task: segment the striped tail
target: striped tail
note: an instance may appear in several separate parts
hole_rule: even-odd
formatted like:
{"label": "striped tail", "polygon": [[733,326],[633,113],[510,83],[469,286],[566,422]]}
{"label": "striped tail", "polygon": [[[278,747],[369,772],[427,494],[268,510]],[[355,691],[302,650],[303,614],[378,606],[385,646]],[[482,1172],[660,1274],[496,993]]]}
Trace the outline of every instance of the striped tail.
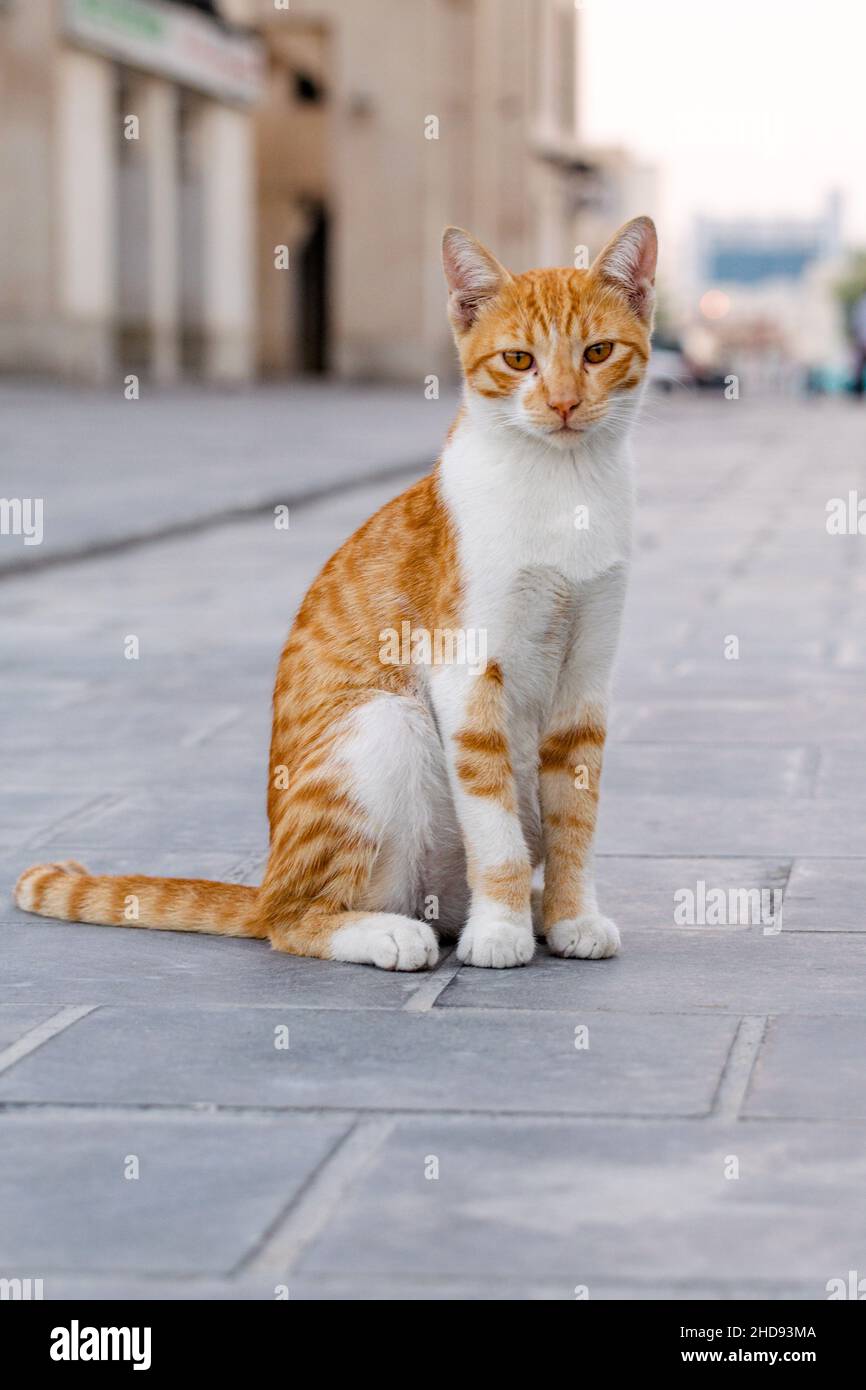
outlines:
{"label": "striped tail", "polygon": [[17,905],[24,910],[48,917],[87,923],[207,933],[243,937],[265,938],[268,932],[256,921],[257,888],[205,880],[147,877],[139,875],[119,876],[92,875],[76,861],[68,860],[60,863],[33,865],[18,880],[14,894]]}

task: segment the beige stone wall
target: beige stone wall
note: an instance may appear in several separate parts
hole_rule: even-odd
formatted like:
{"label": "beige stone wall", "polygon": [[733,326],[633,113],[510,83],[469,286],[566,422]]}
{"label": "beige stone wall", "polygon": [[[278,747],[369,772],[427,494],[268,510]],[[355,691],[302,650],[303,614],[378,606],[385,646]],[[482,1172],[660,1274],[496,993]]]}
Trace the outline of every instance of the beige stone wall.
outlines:
{"label": "beige stone wall", "polygon": [[[304,233],[290,209],[312,185],[327,207],[332,221],[329,265],[333,368],[342,375],[420,379],[430,372],[453,372],[453,354],[445,321],[439,245],[443,227],[451,222],[470,227],[506,262],[521,270],[538,259],[540,218],[532,193],[533,138],[539,82],[534,78],[540,40],[535,32],[538,6],[562,0],[326,0],[293,0],[289,11],[276,12],[268,0],[236,0],[231,12],[257,24],[267,39],[274,64],[314,61],[327,87],[327,105],[305,113],[285,100],[285,81],[273,78],[278,97],[258,115],[261,229],[260,255],[268,255],[281,220]],[[265,264],[259,281],[265,360],[275,366],[297,288],[286,275],[280,285]],[[316,42],[317,53],[304,59],[300,46]]]}
{"label": "beige stone wall", "polygon": [[[317,264],[326,264],[328,366],[342,376],[413,380],[454,373],[454,355],[446,323],[439,249],[442,229],[451,222],[471,228],[511,268],[571,260],[575,238],[576,176],[566,164],[578,146],[573,0],[294,0],[283,10],[270,0],[222,0],[225,17],[254,26],[268,45],[268,72],[262,101],[252,113],[182,91],[154,75],[131,80],[147,127],[134,173],[118,168],[113,63],[56,39],[51,4],[16,5],[0,22],[0,112],[10,116],[0,148],[0,226],[13,251],[0,262],[0,360],[106,377],[121,368],[125,344],[166,381],[179,369],[241,379],[255,369],[284,376],[309,364],[307,324],[324,318],[309,287]],[[148,184],[142,248],[128,252],[129,208],[137,198],[135,178]],[[178,169],[178,112],[191,130],[192,171]],[[293,84],[296,71],[312,75],[326,96],[323,102],[303,101]],[[289,270],[274,263],[280,245],[289,248]],[[314,228],[321,228],[316,257],[309,254]]]}
{"label": "beige stone wall", "polygon": [[[58,26],[63,10],[51,0],[34,0],[0,10],[0,370],[42,371],[94,382],[120,381],[127,370],[145,371],[159,380],[173,380],[179,368],[180,310],[198,297],[193,323],[183,329],[196,348],[184,359],[212,379],[245,380],[253,373],[256,358],[255,249],[256,186],[252,118],[245,106],[201,94],[194,99],[200,131],[197,198],[202,213],[190,235],[181,233],[185,203],[180,186],[178,108],[181,85],[162,74],[141,71],[67,39]],[[121,127],[126,113],[140,121],[140,139],[124,147]]]}
{"label": "beige stone wall", "polygon": [[31,4],[0,14],[0,253],[0,368],[30,370],[50,366],[47,346],[56,314],[56,279],[54,271],[55,225],[47,211],[51,206],[54,176],[54,152],[46,133],[52,126],[54,107],[52,57],[54,50],[53,18],[48,6]]}

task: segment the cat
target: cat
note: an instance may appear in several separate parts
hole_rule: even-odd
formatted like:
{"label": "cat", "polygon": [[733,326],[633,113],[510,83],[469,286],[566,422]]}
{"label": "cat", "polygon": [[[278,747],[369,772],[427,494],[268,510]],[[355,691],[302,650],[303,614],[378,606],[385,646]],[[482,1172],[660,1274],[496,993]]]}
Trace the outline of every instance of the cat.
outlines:
{"label": "cat", "polygon": [[[269,787],[270,855],[260,888],[199,880],[93,875],[74,861],[32,866],[17,881],[16,902],[27,911],[69,920],[268,939],[280,952],[414,971],[437,963],[439,934],[458,938],[457,955],[467,965],[499,968],[525,965],[535,953],[534,921],[555,956],[598,959],[618,952],[619,930],[599,911],[593,880],[592,856],[611,674],[629,565],[634,489],[629,436],[642,393],[650,353],[657,243],[653,221],[641,216],[623,226],[588,269],[552,268],[511,275],[470,233],[452,226],[443,233],[443,259],[450,319],[464,378],[463,402],[435,468],[365,522],[326,564],[304,597],[280,659],[274,695]],[[412,634],[413,661],[388,656],[388,634]],[[470,662],[458,639],[469,630],[485,636]],[[533,869],[544,863],[543,895],[532,890]]]}

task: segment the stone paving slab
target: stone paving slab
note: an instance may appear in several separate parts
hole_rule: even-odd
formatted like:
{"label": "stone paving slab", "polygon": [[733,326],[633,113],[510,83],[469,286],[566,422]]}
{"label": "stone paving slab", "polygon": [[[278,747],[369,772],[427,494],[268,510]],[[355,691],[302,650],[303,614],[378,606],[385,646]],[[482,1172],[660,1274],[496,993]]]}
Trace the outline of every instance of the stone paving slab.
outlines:
{"label": "stone paving slab", "polygon": [[[862,412],[853,403],[723,402],[684,396],[656,402],[641,429],[637,552],[610,722],[598,867],[602,905],[624,928],[623,957],[603,964],[538,960],[522,972],[455,971],[453,958],[429,978],[282,957],[258,942],[52,924],[27,917],[0,900],[0,1046],[57,1017],[70,1024],[1,1074],[0,1139],[16,1124],[34,1126],[15,1154],[30,1226],[16,1253],[52,1254],[51,1270],[7,1270],[0,1233],[0,1273],[51,1273],[46,1292],[89,1288],[93,1296],[270,1297],[281,1269],[295,1298],[569,1298],[585,1267],[593,1298],[825,1297],[825,1280],[862,1266],[863,883],[866,861],[866,549],[861,538],[826,535],[825,500],[866,486]],[[264,857],[264,800],[271,686],[279,650],[308,581],[344,537],[404,483],[394,480],[294,508],[289,531],[277,533],[267,513],[81,563],[2,577],[0,722],[6,733],[0,803],[0,875],[7,890],[26,862],[71,854],[97,868],[259,881]],[[10,466],[3,489],[46,492],[45,559],[86,543],[261,505],[274,494],[407,463],[438,450],[443,428],[428,403],[360,391],[162,399],[134,403],[0,386]],[[96,1199],[90,1168],[114,1182],[118,1136],[152,1127],[155,1214],[127,1200],[114,1233],[107,1215],[50,1225],[55,1208]],[[786,889],[783,931],[673,926],[674,892],[706,887]],[[352,1159],[356,1132],[397,1126],[378,1154]],[[418,1150],[444,1158],[438,1183],[419,1182]],[[719,1182],[719,1153],[741,1158],[740,1181]],[[268,1124],[312,1127],[267,1149]],[[0,539],[0,569],[20,552],[20,537]],[[127,633],[141,637],[140,661],[122,658]],[[37,1183],[30,1194],[20,1159],[35,1154]],[[274,1050],[274,1027],[289,1026],[290,1052]],[[590,1050],[574,1050],[574,1027],[588,1025]],[[723,659],[727,634],[740,640],[739,660]],[[75,1022],[75,1005],[103,1006]]]}
{"label": "stone paving slab", "polygon": [[56,1010],[51,1004],[41,1001],[38,1005],[6,1003],[7,993],[3,989],[0,1005],[0,1049],[6,1048],[32,1029],[49,1019]]}
{"label": "stone paving slab", "polygon": [[[122,384],[115,392],[71,390],[5,381],[0,386],[0,409],[4,422],[4,487],[8,496],[45,498],[43,543],[26,547],[18,536],[1,539],[0,567],[81,548],[108,538],[145,534],[213,514],[280,500],[288,502],[312,488],[349,482],[370,471],[433,463],[456,407],[454,394],[444,390],[439,401],[426,400],[423,388],[333,386],[327,383],[298,382],[228,392],[188,386],[172,392],[144,391],[137,402],[124,399]],[[86,488],[79,469],[69,465],[77,458],[86,464]]]}
{"label": "stone paving slab", "polygon": [[686,794],[662,796],[613,794],[601,799],[597,850],[603,854],[663,856],[750,856],[788,858],[802,855],[814,857],[866,856],[866,819],[852,812],[851,802],[807,799],[750,800],[746,816],[736,799],[713,796],[711,788]]}
{"label": "stone paving slab", "polygon": [[606,751],[603,776],[603,794],[668,796],[681,795],[684,789],[698,785],[714,796],[737,798],[783,798],[809,795],[814,777],[813,765],[818,759],[809,747],[773,748],[741,746],[733,758],[728,748],[680,743],[638,743],[617,740]]}
{"label": "stone paving slab", "polygon": [[[132,1271],[192,1275],[230,1272],[251,1250],[346,1131],[346,1122],[324,1117],[143,1116],[134,1112],[122,1117],[65,1112],[61,1115],[5,1114],[0,1125],[0,1269],[37,1272],[48,1279],[53,1271]],[[125,1178],[130,1156],[138,1159],[138,1179]]]}
{"label": "stone paving slab", "polygon": [[866,859],[827,859],[822,860],[800,859],[794,864],[785,897],[785,926],[788,931],[831,931],[866,932]]}
{"label": "stone paving slab", "polygon": [[675,925],[674,914],[678,900],[675,895],[685,889],[697,893],[699,883],[704,883],[706,891],[716,888],[784,892],[791,866],[778,860],[722,858],[699,858],[599,855],[595,864],[599,901],[603,911],[614,919],[627,937],[634,929],[671,927]]}
{"label": "stone paving slab", "polygon": [[0,1000],[47,1000],[56,1004],[167,1004],[193,1007],[210,1004],[335,1009],[401,1009],[423,984],[424,975],[381,971],[324,961],[314,963],[272,951],[270,943],[169,932],[57,923],[12,910],[16,921],[3,927],[0,957]]}
{"label": "stone paving slab", "polygon": [[[416,1014],[344,1010],[132,1008],[102,1007],[0,1076],[0,1101],[259,1106],[282,1108],[409,1109],[580,1114],[701,1115],[709,1111],[736,1028],[736,1019],[678,1015],[604,1014],[585,1009],[557,1016],[526,1012],[465,1013],[451,1009]],[[587,1025],[591,1040],[588,1051],[575,1048],[575,1026]],[[289,1048],[277,1049],[275,1029],[289,1026]]]}
{"label": "stone paving slab", "polygon": [[41,833],[49,832],[53,826],[70,817],[82,819],[95,798],[84,789],[70,790],[56,788],[48,799],[44,791],[30,787],[17,790],[13,798],[8,795],[0,797],[0,846],[5,850],[12,846],[23,846],[31,842]]}
{"label": "stone paving slab", "polygon": [[787,932],[784,928],[778,935],[763,935],[763,928],[683,928],[666,931],[646,930],[627,938],[621,955],[610,961],[569,961],[551,957],[541,945],[531,965],[519,971],[461,970],[437,1002],[444,1008],[563,1010],[601,1009],[656,1012],[679,1011],[679,1017],[690,1011],[759,1014],[792,1011],[813,1014],[866,1014],[866,939],[852,935],[822,936]]}
{"label": "stone paving slab", "polygon": [[866,1086],[864,1082],[864,1058],[866,1054],[866,1015],[866,1010],[858,1016],[838,1018],[784,1016],[771,1021],[745,1106],[745,1114],[750,1117],[852,1121],[866,1120]]}
{"label": "stone paving slab", "polygon": [[[862,1201],[862,1133],[854,1128],[805,1126],[577,1123],[425,1117],[404,1118],[297,1268],[299,1276],[330,1273],[356,1279],[399,1274],[474,1280],[483,1298],[502,1281],[562,1283],[562,1296],[573,1298],[576,1285],[616,1287],[642,1285],[645,1297],[654,1297],[656,1288],[675,1284],[687,1298],[693,1285],[729,1284],[738,1290],[746,1278],[770,1291],[799,1282],[816,1298],[826,1297],[826,1281],[861,1265],[866,1236],[866,1209]],[[731,1158],[738,1160],[739,1179],[724,1175]],[[438,1162],[438,1180],[426,1179],[431,1157]]]}
{"label": "stone paving slab", "polygon": [[671,742],[677,740],[734,747],[742,743],[769,745],[809,744],[820,734],[821,744],[846,745],[857,741],[860,731],[858,716],[862,716],[862,691],[843,689],[837,681],[822,692],[794,693],[770,698],[774,690],[757,691],[752,699],[690,696],[658,700],[652,703],[636,701],[631,712],[628,703],[621,701],[624,711],[633,715],[629,738],[649,742]]}
{"label": "stone paving slab", "polygon": [[862,802],[866,799],[866,748],[854,746],[825,748],[822,752],[816,780],[816,795],[837,799],[849,797]]}
{"label": "stone paving slab", "polygon": [[236,784],[229,778],[209,787],[193,783],[160,792],[123,795],[108,794],[94,799],[89,813],[44,835],[32,836],[30,844],[48,859],[83,856],[96,850],[104,860],[116,851],[130,852],[137,848],[140,854],[139,870],[147,873],[150,851],[159,847],[169,838],[174,849],[188,848],[192,852],[234,852],[239,858],[243,851],[267,849],[267,827],[264,784],[261,777]]}
{"label": "stone paving slab", "polygon": [[[564,1301],[575,1305],[575,1291],[565,1280],[521,1278],[520,1273],[488,1274],[482,1278],[460,1275],[434,1276],[419,1270],[394,1276],[315,1274],[293,1270],[290,1275],[252,1280],[244,1277],[228,1280],[130,1276],[76,1277],[53,1274],[43,1283],[45,1300],[74,1300],[271,1301],[288,1296],[292,1302],[319,1301],[449,1302],[460,1301]],[[592,1325],[592,1304],[601,1300],[638,1301],[647,1299],[720,1301],[772,1299],[806,1301],[816,1297],[814,1280],[802,1282],[780,1278],[762,1282],[744,1277],[735,1281],[653,1278],[646,1282],[594,1279],[588,1308],[582,1301],[588,1336]]]}

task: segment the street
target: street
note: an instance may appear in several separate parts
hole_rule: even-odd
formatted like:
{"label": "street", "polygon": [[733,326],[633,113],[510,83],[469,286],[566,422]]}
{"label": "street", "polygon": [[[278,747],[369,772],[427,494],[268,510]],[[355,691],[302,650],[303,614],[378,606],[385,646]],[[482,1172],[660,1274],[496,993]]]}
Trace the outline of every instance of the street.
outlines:
{"label": "street", "polygon": [[[3,493],[44,497],[44,542],[0,535],[4,747],[0,980],[0,1277],[43,1278],[45,1296],[213,1298],[826,1298],[828,1281],[866,1272],[862,1066],[866,1048],[866,536],[828,532],[828,502],[866,494],[866,413],[854,402],[653,395],[635,440],[640,479],[639,530],[602,791],[598,862],[601,907],[622,929],[622,956],[603,962],[551,959],[542,944],[529,968],[503,972],[461,968],[449,949],[431,974],[406,975],[278,955],[261,942],[49,922],[15,910],[10,889],[27,864],[73,857],[97,872],[146,872],[258,883],[266,852],[265,788],[271,688],[279,650],[304,589],[340,540],[434,456],[452,405],[414,393],[317,388],[295,398],[268,390],[202,400],[193,393],[130,403],[4,382],[2,398],[9,467]],[[274,524],[280,499],[290,506],[288,529]]]}

